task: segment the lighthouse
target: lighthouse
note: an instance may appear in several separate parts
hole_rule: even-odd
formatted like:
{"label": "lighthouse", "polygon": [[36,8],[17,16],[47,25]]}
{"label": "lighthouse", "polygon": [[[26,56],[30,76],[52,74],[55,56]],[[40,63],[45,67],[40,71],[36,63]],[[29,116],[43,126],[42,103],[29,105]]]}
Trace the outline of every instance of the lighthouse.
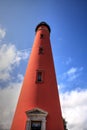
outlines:
{"label": "lighthouse", "polygon": [[64,130],[62,115],[61,110],[60,101],[59,97],[58,88],[57,84],[55,71],[53,58],[50,40],[50,36],[51,30],[49,25],[45,22],[42,22],[38,24],[35,29],[35,37],[31,53],[29,60],[24,78],[23,84],[21,90],[18,101],[14,116],[10,130]]}

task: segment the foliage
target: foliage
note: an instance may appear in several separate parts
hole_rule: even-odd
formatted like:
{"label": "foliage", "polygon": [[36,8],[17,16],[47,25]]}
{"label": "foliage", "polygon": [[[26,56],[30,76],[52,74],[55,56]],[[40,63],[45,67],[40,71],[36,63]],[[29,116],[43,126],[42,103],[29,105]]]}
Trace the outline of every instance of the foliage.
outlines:
{"label": "foliage", "polygon": [[63,118],[64,130],[68,130],[67,127],[67,123],[65,119]]}

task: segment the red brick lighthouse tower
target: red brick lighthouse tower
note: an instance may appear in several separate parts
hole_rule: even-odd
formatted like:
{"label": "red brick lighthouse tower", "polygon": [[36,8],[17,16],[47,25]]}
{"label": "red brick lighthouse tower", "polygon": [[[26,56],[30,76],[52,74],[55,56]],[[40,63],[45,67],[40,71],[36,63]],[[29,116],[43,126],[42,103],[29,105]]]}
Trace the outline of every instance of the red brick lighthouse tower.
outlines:
{"label": "red brick lighthouse tower", "polygon": [[60,104],[58,91],[57,89],[57,85],[55,72],[52,54],[50,42],[50,28],[48,24],[44,22],[40,22],[42,23],[38,24],[35,30],[36,33],[34,43],[32,50],[24,79],[23,85],[21,91],[18,102],[17,106],[13,120],[12,125],[10,130],[64,130],[62,117]]}

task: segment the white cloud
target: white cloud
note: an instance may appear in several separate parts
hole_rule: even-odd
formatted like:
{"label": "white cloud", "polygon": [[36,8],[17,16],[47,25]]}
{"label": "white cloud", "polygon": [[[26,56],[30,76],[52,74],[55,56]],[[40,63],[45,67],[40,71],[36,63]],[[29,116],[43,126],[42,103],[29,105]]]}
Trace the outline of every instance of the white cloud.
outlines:
{"label": "white cloud", "polygon": [[72,81],[76,79],[78,76],[79,78],[80,73],[83,69],[83,67],[79,68],[73,67],[71,68],[66,72],[63,74],[63,78],[67,78],[67,81]]}
{"label": "white cloud", "polygon": [[20,91],[21,81],[20,83],[16,82],[17,83],[10,83],[9,86],[5,87],[7,88],[1,89],[0,87],[0,129],[9,129],[12,121],[13,115],[16,105],[18,98],[18,96]]}
{"label": "white cloud", "polygon": [[6,34],[6,30],[4,28],[0,28],[0,40],[4,38]]}
{"label": "white cloud", "polygon": [[[23,75],[22,74],[18,74],[17,79],[17,81],[16,82],[12,82],[11,79],[11,77],[14,78],[12,75],[13,69],[14,68],[19,65],[21,60],[24,60],[28,58],[30,50],[28,49],[23,50],[21,51],[17,50],[14,44],[0,44],[0,82],[1,84],[2,80],[4,85],[4,81],[8,81],[8,84],[5,84],[5,88],[2,88],[0,83],[0,130],[5,130],[9,129],[11,124],[14,112],[18,98],[18,97],[20,91],[20,87],[22,83],[23,77]],[[4,38],[6,34],[6,30],[5,29],[0,27],[0,39],[1,43],[3,38]]]}
{"label": "white cloud", "polygon": [[76,73],[77,69],[77,68],[72,67],[71,69],[67,71],[68,76],[69,75],[73,75],[72,74]]}
{"label": "white cloud", "polygon": [[0,128],[1,130],[4,129],[9,129],[11,124],[12,119],[14,111],[17,101],[20,89],[21,83],[21,82],[23,79],[23,78],[22,74],[18,74],[16,83],[11,81],[12,74],[13,68],[14,68],[19,65],[21,60],[25,60],[29,55],[29,51],[27,50],[22,51],[18,51],[15,46],[16,45],[10,44],[3,44],[1,45],[0,46],[0,81],[4,81],[3,82],[7,80],[7,82],[10,78],[10,81],[5,86],[5,88],[1,88],[1,84],[0,87]]}
{"label": "white cloud", "polygon": [[24,77],[23,76],[22,74],[18,74],[17,77],[20,81],[22,81]]}
{"label": "white cloud", "polygon": [[9,72],[7,71],[1,71],[0,69],[0,81],[3,81],[1,80],[5,81],[9,79],[10,79],[11,76]]}
{"label": "white cloud", "polygon": [[60,83],[58,86],[58,88],[60,92],[67,87],[66,86],[64,83]]}
{"label": "white cloud", "polygon": [[87,122],[86,124],[87,120],[87,102],[86,104],[87,100],[87,90],[77,91],[79,90],[75,90],[73,91],[60,94],[61,103],[62,107],[63,117],[65,117],[65,118],[68,123],[68,129],[73,130],[80,130],[78,129],[83,130],[87,130]]}
{"label": "white cloud", "polygon": [[11,78],[10,75],[11,70],[12,71],[15,66],[19,65],[19,64],[21,60],[26,60],[24,59],[28,58],[29,54],[29,52],[25,50],[26,51],[18,51],[15,46],[16,45],[10,44],[4,44],[0,46],[0,80],[6,80]]}

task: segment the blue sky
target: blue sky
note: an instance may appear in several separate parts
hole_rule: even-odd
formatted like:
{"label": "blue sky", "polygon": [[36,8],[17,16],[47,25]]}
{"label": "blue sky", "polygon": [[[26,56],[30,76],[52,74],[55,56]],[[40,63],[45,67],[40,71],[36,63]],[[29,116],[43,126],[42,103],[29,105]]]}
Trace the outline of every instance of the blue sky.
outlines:
{"label": "blue sky", "polygon": [[[6,127],[3,121],[6,121],[9,129],[14,110],[15,103],[16,104],[19,93],[19,89],[22,83],[24,74],[26,70],[28,59],[30,54],[34,39],[35,35],[35,29],[36,25],[42,21],[46,22],[50,25],[51,29],[51,33],[50,37],[54,60],[57,79],[59,87],[60,95],[61,102],[64,116],[68,122],[68,127],[72,130],[79,130],[79,125],[82,130],[87,129],[87,125],[86,127],[83,122],[87,121],[87,116],[85,115],[85,111],[87,110],[87,106],[85,101],[87,98],[87,59],[86,55],[87,43],[87,0],[48,0],[44,1],[38,0],[37,1],[33,0],[32,1],[28,0],[14,0],[16,1],[8,0],[0,0],[0,62],[0,96],[3,102],[1,102],[0,106],[2,111],[0,111],[2,118],[0,125],[0,130]],[[80,109],[84,111],[82,114],[83,120],[78,120],[77,124],[73,123],[74,119],[79,118],[79,114],[75,117],[76,114],[74,112],[79,113]],[[7,96],[9,101],[9,109],[6,109],[7,115],[5,113],[3,109],[6,105],[6,100]],[[84,104],[86,109],[80,108],[81,104]],[[70,116],[68,112],[73,113],[70,118]],[[78,101],[82,96],[80,104]],[[73,111],[73,108],[76,109],[76,111]],[[70,100],[70,99],[72,99],[72,105]],[[10,117],[9,121],[6,120]],[[79,109],[77,112],[77,108]],[[71,118],[72,116],[72,120],[70,120]],[[69,106],[70,104],[70,110]],[[10,108],[10,113],[9,111]]]}

